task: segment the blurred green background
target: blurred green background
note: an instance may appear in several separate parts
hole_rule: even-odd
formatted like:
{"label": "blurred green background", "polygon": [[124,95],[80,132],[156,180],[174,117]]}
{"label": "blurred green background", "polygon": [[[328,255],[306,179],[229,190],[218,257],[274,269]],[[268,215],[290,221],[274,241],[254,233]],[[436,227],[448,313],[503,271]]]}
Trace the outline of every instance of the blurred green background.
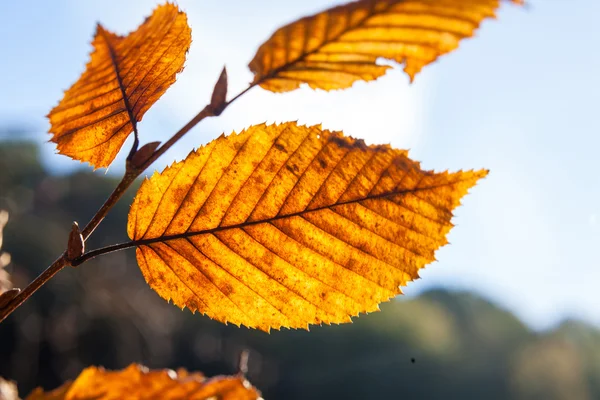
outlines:
{"label": "blurred green background", "polygon": [[[311,332],[282,330],[269,334],[214,322],[205,317],[180,310],[159,298],[145,283],[138,268],[132,250],[109,255],[78,268],[65,270],[37,293],[0,326],[0,376],[18,381],[22,396],[38,385],[51,389],[77,376],[84,367],[93,364],[117,370],[135,361],[153,368],[178,367],[202,371],[208,375],[236,373],[238,356],[246,348],[250,354],[248,377],[268,399],[375,398],[446,399],[600,399],[600,330],[585,323],[571,319],[543,332],[533,331],[511,314],[477,295],[440,289],[429,290],[412,299],[399,299],[382,305],[382,312],[360,317],[351,325],[312,327]],[[117,182],[116,177],[90,172],[75,172],[63,176],[49,174],[40,164],[38,145],[32,141],[0,141],[0,208],[10,211],[11,219],[6,228],[4,249],[12,254],[11,272],[16,287],[23,287],[57,257],[64,248],[71,221],[87,222]],[[127,211],[134,191],[130,191],[101,226],[88,245],[96,247],[126,240],[125,225]],[[28,136],[17,128],[4,130],[0,136],[14,138]]]}

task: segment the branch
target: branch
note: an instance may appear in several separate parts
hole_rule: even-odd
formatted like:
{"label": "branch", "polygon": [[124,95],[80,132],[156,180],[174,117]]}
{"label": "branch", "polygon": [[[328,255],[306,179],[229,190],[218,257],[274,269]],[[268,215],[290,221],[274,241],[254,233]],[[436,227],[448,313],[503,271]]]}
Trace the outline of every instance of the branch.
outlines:
{"label": "branch", "polygon": [[[229,101],[224,103],[216,110],[215,105],[210,104],[205,107],[165,143],[153,152],[151,156],[139,166],[128,164],[124,175],[122,179],[101,207],[83,229],[81,234],[86,241],[135,180],[155,161],[196,125],[207,117],[217,116],[236,100],[250,90],[260,82],[255,82],[249,86]],[[91,252],[71,262],[67,260],[65,251],[60,257],[23,290],[17,295],[4,307],[0,311],[0,323],[42,286],[67,265],[77,266],[93,257]],[[101,254],[108,253],[105,249]],[[119,250],[119,248],[110,251]]]}

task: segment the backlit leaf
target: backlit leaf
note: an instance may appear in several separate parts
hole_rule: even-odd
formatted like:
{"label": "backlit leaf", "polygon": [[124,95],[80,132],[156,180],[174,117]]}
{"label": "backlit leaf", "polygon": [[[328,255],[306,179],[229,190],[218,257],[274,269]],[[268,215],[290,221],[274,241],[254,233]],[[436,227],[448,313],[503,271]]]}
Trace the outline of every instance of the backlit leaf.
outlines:
{"label": "backlit leaf", "polygon": [[57,143],[58,152],[77,160],[88,162],[97,168],[107,167],[114,159],[131,132],[137,131],[136,124],[150,108],[176,80],[176,74],[182,70],[186,54],[191,42],[191,34],[186,15],[173,4],[166,4],[158,7],[148,19],[135,31],[126,36],[118,36],[99,25],[92,43],[94,48],[85,71],[74,85],[66,91],[62,100],[48,115],[51,125],[52,141]]}
{"label": "backlit leaf", "polygon": [[[306,17],[280,28],[261,46],[249,66],[255,77],[254,82],[266,89],[275,92],[292,91],[305,82],[311,87],[327,90],[348,88],[357,80],[372,81],[385,74],[389,66],[376,64],[379,57],[405,64],[404,70],[412,80],[422,68],[444,54],[457,48],[460,40],[471,36],[484,18],[493,17],[502,0],[360,0],[327,10],[312,16]],[[521,4],[523,0],[509,0]]]}
{"label": "backlit leaf", "polygon": [[150,399],[173,400],[185,399],[194,400],[216,399],[225,400],[256,400],[261,399],[260,394],[246,379],[240,376],[220,376],[207,379],[200,373],[189,373],[184,370],[175,371],[169,370],[157,370],[151,371],[139,365],[133,364],[121,371],[106,371],[102,368],[90,367],[84,370],[74,382],[68,382],[53,391],[45,392],[40,388],[31,393],[25,400],[93,400],[140,399]]}
{"label": "backlit leaf", "polygon": [[161,296],[179,306],[203,313],[217,320],[267,330],[280,327],[307,328],[309,324],[351,322],[350,316],[378,310],[378,304],[400,293],[399,287],[418,277],[418,271],[434,259],[434,251],[446,242],[453,210],[461,198],[487,171],[446,173],[424,171],[402,151],[386,146],[370,146],[336,132],[286,123],[280,125],[254,126],[241,133],[219,138],[143,182],[131,207],[128,223],[128,236],[138,241],[137,260],[147,282]]}

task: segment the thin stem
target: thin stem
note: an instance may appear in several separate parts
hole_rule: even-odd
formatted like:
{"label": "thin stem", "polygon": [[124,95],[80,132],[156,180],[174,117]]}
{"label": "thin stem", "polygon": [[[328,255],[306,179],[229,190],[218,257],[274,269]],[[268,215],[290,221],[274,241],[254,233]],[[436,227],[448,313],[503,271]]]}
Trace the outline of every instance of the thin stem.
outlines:
{"label": "thin stem", "polygon": [[140,243],[137,241],[131,241],[107,246],[90,251],[84,254],[76,259],[72,261],[72,266],[76,267],[96,257],[114,252],[131,248],[138,246]]}
{"label": "thin stem", "polygon": [[[209,105],[204,108],[166,142],[161,146],[140,166],[127,169],[122,179],[101,207],[83,229],[81,233],[86,241],[139,175],[196,125],[205,118],[215,116],[214,110]],[[98,255],[133,246],[129,242],[90,252],[75,260],[68,261],[65,252],[51,265],[5,306],[0,311],[0,323],[42,286],[67,265],[76,266]],[[229,105],[259,83],[253,83],[225,104],[219,114],[226,109]]]}
{"label": "thin stem", "polygon": [[206,106],[193,118],[183,127],[177,132],[166,142],[157,149],[155,151],[142,166],[139,170],[140,174],[157,159],[163,154],[196,125],[201,121],[207,117],[213,116],[209,106]]}
{"label": "thin stem", "polygon": [[110,210],[118,201],[142,171],[138,173],[134,173],[130,171],[127,171],[117,186],[110,195],[105,202],[92,218],[86,225],[81,232],[85,241],[88,238],[102,221]]}
{"label": "thin stem", "polygon": [[[140,169],[140,174],[157,159],[163,154],[182,137],[198,123],[207,117],[214,116],[214,113],[210,105],[207,105],[193,118],[166,142],[156,150],[153,154],[143,165]],[[230,100],[224,104],[222,112],[231,104],[258,84],[257,83],[253,83]]]}
{"label": "thin stem", "polygon": [[250,84],[246,89],[242,91],[230,100],[229,101],[225,103],[224,109],[231,104],[236,100],[252,89],[254,87],[260,84],[262,82],[257,82]]}

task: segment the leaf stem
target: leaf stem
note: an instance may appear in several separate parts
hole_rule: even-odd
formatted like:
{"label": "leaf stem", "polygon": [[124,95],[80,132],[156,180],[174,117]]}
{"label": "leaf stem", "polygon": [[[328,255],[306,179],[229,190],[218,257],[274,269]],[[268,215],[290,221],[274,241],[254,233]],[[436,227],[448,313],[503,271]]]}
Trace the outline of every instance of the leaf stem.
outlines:
{"label": "leaf stem", "polygon": [[[208,104],[193,118],[166,142],[156,150],[141,167],[139,172],[140,174],[157,159],[163,154],[182,137],[198,123],[207,117],[214,116],[214,112]],[[224,104],[223,111],[231,104],[258,84],[256,83],[252,83],[245,89]]]}
{"label": "leaf stem", "polygon": [[96,257],[114,252],[131,248],[138,246],[140,243],[137,241],[130,241],[111,245],[96,249],[88,252],[79,257],[72,262],[72,266],[76,267]]}
{"label": "leaf stem", "polygon": [[[104,203],[80,233],[86,241],[135,180],[155,161],[195,126],[204,119],[216,115],[209,104],[203,109],[161,146],[140,166],[127,169],[122,179]],[[98,255],[134,246],[130,242],[89,252],[71,262],[67,261],[66,251],[52,264],[4,307],[0,309],[0,322],[1,322],[61,270],[68,265],[76,266]],[[224,104],[222,111],[259,83],[252,83],[245,89]]]}
{"label": "leaf stem", "polygon": [[254,87],[260,84],[263,81],[258,81],[260,82],[255,82],[251,84],[245,89],[232,98],[232,99],[225,103],[224,109],[231,104],[236,100],[252,89]]}
{"label": "leaf stem", "polygon": [[123,99],[124,104],[126,108],[130,122],[132,126],[134,135],[134,142],[127,158],[129,161],[138,149],[139,143],[139,136],[137,128],[137,121],[134,115],[133,109],[129,101],[129,97],[127,96],[126,89],[122,79],[117,60],[117,56],[114,49],[103,28],[99,26],[98,32],[104,40],[109,51],[109,54]]}

